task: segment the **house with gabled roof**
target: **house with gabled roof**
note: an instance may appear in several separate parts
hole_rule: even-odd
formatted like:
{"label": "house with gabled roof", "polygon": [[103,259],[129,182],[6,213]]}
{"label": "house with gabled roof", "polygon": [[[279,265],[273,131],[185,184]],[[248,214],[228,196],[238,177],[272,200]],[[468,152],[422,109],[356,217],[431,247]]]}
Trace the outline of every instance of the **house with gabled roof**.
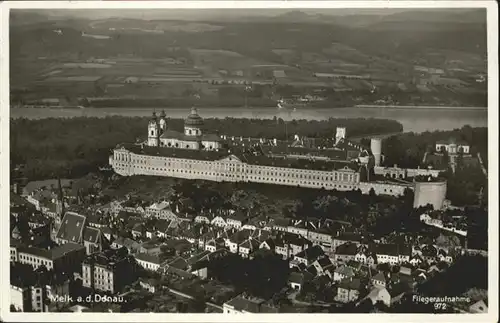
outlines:
{"label": "house with gabled roof", "polygon": [[347,303],[355,301],[359,298],[362,289],[362,285],[360,279],[356,278],[344,278],[339,284],[337,290],[337,296],[334,298],[338,301],[343,303]]}
{"label": "house with gabled roof", "polygon": [[213,226],[220,227],[224,228],[228,226],[226,220],[221,216],[215,216],[211,221],[211,225]]}
{"label": "house with gabled roof", "polygon": [[387,281],[385,276],[383,272],[379,272],[371,278],[371,282],[374,286],[379,287],[386,287],[387,283]]}
{"label": "house with gabled roof", "polygon": [[109,243],[102,233],[100,229],[91,227],[86,227],[83,232],[83,239],[84,245],[87,251],[87,254],[90,254],[103,251],[105,248],[109,247]]}
{"label": "house with gabled roof", "polygon": [[148,270],[152,271],[156,271],[160,269],[160,267],[165,265],[168,261],[168,256],[165,254],[159,253],[161,254],[156,254],[138,253],[140,254],[135,254],[134,257],[139,265]]}
{"label": "house with gabled roof", "polygon": [[349,278],[349,279],[355,276],[354,270],[350,267],[345,265],[341,265],[334,270],[333,275],[333,280],[336,281],[341,281],[344,279]]}
{"label": "house with gabled roof", "polygon": [[153,203],[152,205],[148,206],[145,208],[145,212],[146,216],[150,217],[154,217],[159,218],[160,216],[160,212],[165,209],[169,207],[169,203],[165,201],[164,201],[157,203]]}
{"label": "house with gabled roof", "polygon": [[239,253],[241,257],[246,258],[251,258],[251,254],[257,250],[259,249],[259,245],[260,245],[259,241],[250,237],[248,239],[243,242],[239,245]]}
{"label": "house with gabled roof", "polygon": [[274,252],[276,247],[276,245],[273,238],[269,238],[265,240],[259,245],[260,250],[261,249],[266,249]]}
{"label": "house with gabled roof", "polygon": [[159,219],[174,220],[179,220],[180,218],[180,216],[173,212],[170,207],[167,207],[161,210],[160,209]]}
{"label": "house with gabled roof", "polygon": [[348,242],[340,245],[336,247],[334,257],[334,261],[337,262],[347,262],[351,260],[355,260],[358,253],[358,247],[356,244]]}
{"label": "house with gabled roof", "polygon": [[210,219],[206,216],[202,215],[199,215],[195,217],[194,220],[195,223],[204,223],[209,224],[211,223]]}
{"label": "house with gabled roof", "polygon": [[312,266],[314,266],[318,275],[320,276],[322,275],[326,275],[333,279],[333,272],[335,268],[335,267],[331,261],[328,257],[324,256],[319,258],[312,263]]}
{"label": "house with gabled roof", "polygon": [[112,249],[120,249],[124,247],[127,249],[130,254],[134,254],[140,251],[141,245],[137,242],[129,238],[120,237],[120,236],[115,239],[111,245]]}
{"label": "house with gabled roof", "polygon": [[362,263],[366,263],[367,261],[367,255],[365,251],[360,249],[356,254],[354,258],[354,260],[359,262]]}
{"label": "house with gabled roof", "polygon": [[416,254],[412,256],[409,261],[410,264],[416,267],[423,263],[424,261],[420,255],[418,254]]}
{"label": "house with gabled roof", "polygon": [[226,224],[229,228],[230,227],[237,229],[240,229],[244,224],[248,222],[248,217],[246,216],[241,212],[235,212],[227,217],[226,220]]}
{"label": "house with gabled roof", "polygon": [[239,251],[239,246],[251,236],[252,232],[248,230],[242,230],[236,232],[227,240],[226,241],[226,245],[229,249],[230,252],[234,253],[238,253]]}
{"label": "house with gabled roof", "polygon": [[480,300],[470,305],[469,309],[469,313],[475,314],[482,313],[488,313],[488,308],[487,299],[483,300]]}
{"label": "house with gabled roof", "polygon": [[301,290],[306,283],[312,281],[313,277],[313,275],[306,271],[302,272],[291,272],[289,276],[288,283],[292,289],[299,291]]}
{"label": "house with gabled roof", "polygon": [[212,252],[214,252],[217,250],[225,248],[225,243],[224,239],[220,238],[214,238],[216,239],[212,239],[205,244],[205,250]]}
{"label": "house with gabled roof", "polygon": [[131,233],[134,238],[139,238],[145,235],[145,228],[143,224],[141,223],[136,223],[132,229]]}
{"label": "house with gabled roof", "polygon": [[[215,239],[218,238],[218,234],[217,231],[212,228],[208,230],[201,235],[198,240],[198,244],[199,248],[205,248],[207,242],[208,243],[210,241]],[[199,222],[194,222],[197,223],[201,223]]]}
{"label": "house with gabled roof", "polygon": [[410,246],[395,244],[378,244],[373,247],[377,258],[377,263],[388,263],[394,265],[410,261],[411,253],[412,250]]}
{"label": "house with gabled roof", "polygon": [[375,305],[378,301],[383,302],[386,306],[390,306],[391,302],[391,296],[387,289],[385,287],[379,286],[374,286],[365,298],[365,299],[369,299],[371,301],[372,305]]}
{"label": "house with gabled roof", "polygon": [[298,264],[302,263],[307,266],[311,265],[311,264],[319,258],[323,256],[324,256],[324,252],[322,248],[320,246],[316,245],[308,248],[295,255],[293,259],[290,263],[290,268],[296,267]]}
{"label": "house with gabled roof", "polygon": [[83,242],[83,232],[85,225],[86,217],[83,215],[71,212],[66,212],[62,220],[58,231],[56,237],[56,242],[60,244],[68,243],[69,242],[73,243],[82,244]]}
{"label": "house with gabled roof", "polygon": [[234,298],[223,304],[223,313],[228,314],[254,313],[277,313],[279,312],[278,308],[274,307],[269,304],[267,304],[265,300],[259,298],[247,296],[242,294]]}
{"label": "house with gabled roof", "polygon": [[362,238],[361,235],[355,233],[345,232],[344,232],[333,237],[332,244],[332,248],[334,249],[341,245],[346,243],[350,243],[358,245],[362,242]]}
{"label": "house with gabled roof", "polygon": [[149,240],[141,244],[141,245],[138,250],[139,253],[156,254],[157,254],[161,253],[163,245],[158,241],[153,240]]}
{"label": "house with gabled roof", "polygon": [[100,230],[101,232],[107,240],[111,242],[114,238],[114,236],[112,230],[108,227],[107,226],[100,228]]}
{"label": "house with gabled roof", "polygon": [[56,235],[56,242],[60,244],[69,243],[77,243],[85,246],[88,255],[95,252],[99,252],[108,247],[109,241],[106,239],[98,228],[88,227],[86,221],[86,216],[72,212],[66,212],[62,220]]}

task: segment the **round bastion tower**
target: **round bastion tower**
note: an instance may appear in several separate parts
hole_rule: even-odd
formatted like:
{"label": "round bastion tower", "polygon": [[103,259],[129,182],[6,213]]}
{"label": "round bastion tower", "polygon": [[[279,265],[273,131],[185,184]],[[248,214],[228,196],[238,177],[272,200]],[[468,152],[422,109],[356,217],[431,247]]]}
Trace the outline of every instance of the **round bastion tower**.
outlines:
{"label": "round bastion tower", "polygon": [[158,146],[159,144],[159,126],[157,116],[156,117],[156,112],[153,112],[152,119],[149,121],[148,126],[148,146]]}
{"label": "round bastion tower", "polygon": [[445,180],[439,181],[434,181],[430,180],[428,181],[415,181],[414,200],[414,208],[416,208],[430,204],[433,206],[434,210],[440,210],[444,207],[447,189],[447,183]]}
{"label": "round bastion tower", "polygon": [[382,151],[382,140],[379,138],[373,138],[371,139],[370,148],[372,153],[374,157],[375,166],[377,167],[380,166]]}

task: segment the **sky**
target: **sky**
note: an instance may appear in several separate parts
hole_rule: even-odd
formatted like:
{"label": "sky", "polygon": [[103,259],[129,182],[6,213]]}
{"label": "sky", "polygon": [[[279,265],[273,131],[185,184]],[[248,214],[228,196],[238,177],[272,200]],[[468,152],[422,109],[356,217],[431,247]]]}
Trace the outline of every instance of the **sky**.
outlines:
{"label": "sky", "polygon": [[[184,9],[99,9],[59,10],[50,9],[44,10],[37,10],[38,13],[44,13],[54,17],[72,17],[98,19],[117,17],[125,18],[156,19],[203,20],[217,20],[217,18],[230,18],[235,19],[239,17],[258,16],[274,16],[283,14],[294,11],[299,11],[309,14],[319,14],[335,16],[358,15],[379,15],[383,16],[402,12],[415,11],[422,11],[426,9],[368,9],[264,9]],[[427,9],[432,11],[443,10],[449,12],[453,9]]]}

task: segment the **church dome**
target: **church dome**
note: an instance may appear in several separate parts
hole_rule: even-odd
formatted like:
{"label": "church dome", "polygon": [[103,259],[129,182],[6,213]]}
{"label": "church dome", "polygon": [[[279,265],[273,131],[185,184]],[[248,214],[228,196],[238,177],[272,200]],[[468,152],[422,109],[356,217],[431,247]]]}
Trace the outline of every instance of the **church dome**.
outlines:
{"label": "church dome", "polygon": [[196,108],[192,108],[190,115],[186,118],[185,122],[185,126],[200,126],[204,123],[202,118],[198,115],[197,110]]}

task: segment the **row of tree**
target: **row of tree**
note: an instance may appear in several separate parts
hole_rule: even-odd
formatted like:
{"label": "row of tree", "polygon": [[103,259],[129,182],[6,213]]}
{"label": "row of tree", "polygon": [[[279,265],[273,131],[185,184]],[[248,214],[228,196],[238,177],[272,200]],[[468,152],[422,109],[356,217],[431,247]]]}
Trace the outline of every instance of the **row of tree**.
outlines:
{"label": "row of tree", "polygon": [[[19,164],[25,164],[24,176],[31,180],[61,177],[62,178],[74,178],[83,176],[107,164],[111,151],[117,144],[127,142],[135,142],[140,138],[145,139],[147,135],[147,125],[150,118],[112,116],[104,118],[81,118],[61,119],[51,118],[40,120],[16,119],[11,120],[10,134],[11,142],[11,162],[13,167]],[[216,133],[223,129],[220,133],[230,136],[257,137],[285,139],[288,132],[290,138],[295,134],[312,137],[330,138],[334,136],[335,127],[341,125],[348,127],[353,135],[362,135],[372,133],[394,132],[402,129],[402,125],[395,121],[375,119],[334,119],[319,121],[295,120],[286,123],[287,131],[283,119],[240,119],[234,118],[216,119],[205,119],[205,131],[209,133]],[[170,129],[182,131],[184,121],[180,119],[168,119],[167,124]]]}

